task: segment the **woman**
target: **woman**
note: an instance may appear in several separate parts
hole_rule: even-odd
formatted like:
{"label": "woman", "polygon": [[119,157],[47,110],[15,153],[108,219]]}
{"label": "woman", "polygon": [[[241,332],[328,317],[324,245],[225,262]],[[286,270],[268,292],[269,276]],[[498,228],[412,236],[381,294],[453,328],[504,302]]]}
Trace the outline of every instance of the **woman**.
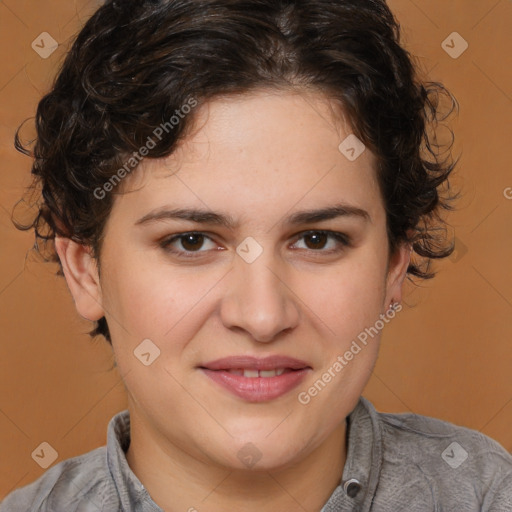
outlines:
{"label": "woman", "polygon": [[111,344],[127,391],[129,407],[110,421],[107,446],[55,465],[39,480],[5,498],[0,511],[207,511],[244,510],[378,511],[471,510],[502,511],[512,509],[512,458],[499,444],[477,432],[419,415],[379,414],[361,394],[377,359],[381,329],[398,313],[405,276],[432,277],[429,261],[451,254],[450,243],[438,237],[439,209],[449,207],[448,178],[454,166],[440,158],[428,128],[439,118],[438,103],[445,90],[440,85],[419,83],[408,53],[399,45],[399,28],[383,0],[246,1],[123,1],[107,1],[81,30],[50,93],[39,102],[33,172],[45,198],[31,227],[55,252],[80,315],[96,324],[92,335],[102,334]]}

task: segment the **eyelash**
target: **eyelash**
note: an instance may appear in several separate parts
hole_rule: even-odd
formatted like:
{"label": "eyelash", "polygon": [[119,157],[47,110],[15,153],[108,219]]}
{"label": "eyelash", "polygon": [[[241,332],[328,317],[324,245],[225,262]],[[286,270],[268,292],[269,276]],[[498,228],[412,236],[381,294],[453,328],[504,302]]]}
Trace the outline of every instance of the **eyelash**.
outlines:
{"label": "eyelash", "polygon": [[[325,235],[341,244],[342,249],[337,248],[329,250],[316,249],[299,249],[302,250],[306,250],[315,253],[328,254],[328,255],[340,252],[343,248],[350,247],[351,245],[350,237],[345,234],[333,231],[325,230],[310,230],[301,233],[294,244],[306,236],[311,235]],[[192,231],[177,234],[165,239],[159,243],[160,247],[167,252],[177,255],[178,257],[189,258],[189,259],[201,257],[202,253],[208,252],[210,251],[179,251],[171,248],[171,244],[178,240],[183,239],[189,235],[201,235],[212,241],[214,240],[204,232]]]}

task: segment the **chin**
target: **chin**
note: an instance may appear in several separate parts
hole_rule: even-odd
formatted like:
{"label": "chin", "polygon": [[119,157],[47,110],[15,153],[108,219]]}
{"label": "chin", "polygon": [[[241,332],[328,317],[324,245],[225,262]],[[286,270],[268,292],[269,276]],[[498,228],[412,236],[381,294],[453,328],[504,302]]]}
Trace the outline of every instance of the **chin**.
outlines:
{"label": "chin", "polygon": [[260,434],[259,436],[254,435],[251,441],[249,436],[244,436],[243,440],[237,439],[226,452],[226,445],[218,446],[223,452],[217,460],[224,466],[236,471],[244,470],[252,472],[263,471],[261,472],[276,471],[290,467],[295,464],[303,449],[302,446],[284,444],[281,435],[280,439],[272,440]]}

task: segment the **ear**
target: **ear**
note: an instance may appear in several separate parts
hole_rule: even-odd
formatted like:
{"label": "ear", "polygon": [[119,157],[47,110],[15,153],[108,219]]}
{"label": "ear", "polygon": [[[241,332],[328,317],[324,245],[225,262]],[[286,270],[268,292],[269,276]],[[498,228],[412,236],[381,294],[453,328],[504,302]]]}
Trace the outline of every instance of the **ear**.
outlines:
{"label": "ear", "polygon": [[391,302],[401,302],[402,298],[402,288],[407,272],[411,257],[412,247],[409,243],[405,242],[398,247],[391,256],[388,267],[388,272],[386,282],[386,299],[384,305],[385,309],[389,306]]}
{"label": "ear", "polygon": [[84,318],[91,321],[96,321],[105,315],[102,306],[101,290],[96,261],[91,254],[91,248],[77,243],[67,238],[55,236],[55,246],[61,262],[68,287],[73,297],[77,311]]}

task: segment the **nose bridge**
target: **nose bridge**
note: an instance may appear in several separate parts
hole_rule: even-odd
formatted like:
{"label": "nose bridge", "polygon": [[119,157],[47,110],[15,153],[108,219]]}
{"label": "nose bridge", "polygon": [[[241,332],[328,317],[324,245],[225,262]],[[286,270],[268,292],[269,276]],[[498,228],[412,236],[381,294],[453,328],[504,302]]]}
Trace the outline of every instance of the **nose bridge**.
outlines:
{"label": "nose bridge", "polygon": [[283,266],[279,264],[271,251],[261,251],[260,255],[254,260],[246,259],[242,256],[236,256],[229,286],[230,291],[223,304],[222,313],[223,321],[227,327],[236,327],[241,328],[247,332],[256,340],[262,342],[272,341],[281,331],[295,327],[298,321],[299,313],[292,293],[285,284],[285,277],[282,273]]}

